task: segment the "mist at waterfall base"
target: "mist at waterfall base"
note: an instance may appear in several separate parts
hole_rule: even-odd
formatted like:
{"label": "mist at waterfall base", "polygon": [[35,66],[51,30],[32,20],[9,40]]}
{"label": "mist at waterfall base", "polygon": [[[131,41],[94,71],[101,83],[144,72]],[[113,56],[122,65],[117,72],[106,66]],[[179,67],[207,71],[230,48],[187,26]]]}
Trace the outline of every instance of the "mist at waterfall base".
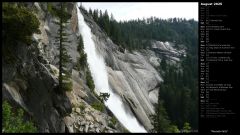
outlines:
{"label": "mist at waterfall base", "polygon": [[81,5],[78,3],[77,11],[78,17],[78,23],[79,31],[81,34],[83,38],[84,46],[84,50],[87,55],[87,62],[88,62],[91,73],[92,74],[96,89],[98,94],[101,92],[106,92],[110,94],[110,95],[109,99],[105,102],[105,105],[112,111],[115,116],[122,124],[127,129],[131,132],[146,132],[146,131],[138,122],[135,117],[126,112],[125,108],[124,110],[124,105],[122,101],[119,97],[119,96],[113,93],[109,86],[107,73],[105,65],[104,60],[96,51],[95,45],[92,39],[92,35],[91,30],[85,22],[83,16],[78,8]]}

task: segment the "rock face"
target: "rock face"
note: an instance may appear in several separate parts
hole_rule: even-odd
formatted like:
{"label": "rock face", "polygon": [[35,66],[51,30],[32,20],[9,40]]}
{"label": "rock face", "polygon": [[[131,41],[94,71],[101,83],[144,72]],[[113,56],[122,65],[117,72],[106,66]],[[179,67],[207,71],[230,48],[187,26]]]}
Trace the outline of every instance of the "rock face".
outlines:
{"label": "rock face", "polygon": [[93,37],[98,53],[104,57],[107,67],[109,84],[114,91],[119,94],[122,99],[125,103],[126,108],[136,116],[139,121],[149,132],[153,127],[150,120],[150,115],[155,113],[153,105],[155,103],[157,103],[158,97],[159,84],[163,81],[160,74],[156,71],[155,67],[159,66],[162,56],[166,56],[170,62],[171,61],[175,63],[179,61],[179,57],[186,52],[183,50],[178,50],[173,47],[174,43],[155,41],[152,42],[152,48],[145,50],[139,51],[135,51],[131,53],[127,51],[120,51],[121,49],[115,44],[111,40],[97,25],[92,19],[85,14],[83,14],[85,20],[88,24],[92,31]]}
{"label": "rock face", "polygon": [[[28,7],[36,9],[35,13],[40,22],[40,26],[41,34],[33,34],[34,43],[30,46],[19,43],[12,52],[16,55],[17,61],[13,64],[8,64],[2,60],[2,88],[3,100],[7,100],[15,105],[24,109],[30,117],[33,117],[38,128],[39,132],[80,132],[78,133],[89,132],[96,133],[103,132],[112,133],[126,131],[120,122],[111,123],[112,115],[107,108],[102,113],[92,108],[90,104],[99,101],[87,86],[85,78],[82,76],[83,72],[81,71],[72,70],[73,91],[60,94],[55,87],[58,85],[58,50],[55,44],[55,37],[57,33],[58,27],[54,22],[57,19],[49,13],[47,3],[41,3],[36,2],[32,3],[26,3]],[[91,28],[93,35],[93,39],[96,45],[98,52],[104,57],[108,73],[109,84],[114,91],[119,94],[125,104],[126,109],[131,113],[134,114],[139,121],[148,131],[153,128],[149,116],[154,113],[154,109],[153,104],[157,102],[159,84],[163,81],[160,75],[154,67],[159,66],[162,54],[171,57],[173,62],[177,62],[181,53],[165,43],[154,41],[153,47],[148,50],[136,51],[132,53],[127,51],[123,51],[115,44],[111,40],[96,24],[93,20],[85,14],[83,14],[86,22]],[[72,42],[66,48],[71,57],[73,62],[67,67],[72,69],[76,63],[79,56],[77,51],[78,39],[78,32],[76,3],[69,2],[67,5],[68,12],[71,13],[71,19],[69,24],[67,24],[67,29],[66,33],[70,35],[68,40]],[[52,3],[54,7],[59,3]]]}
{"label": "rock face", "polygon": [[[93,35],[93,39],[96,47],[99,53],[104,57],[107,67],[109,84],[112,89],[121,96],[123,101],[124,101],[126,108],[136,116],[142,125],[148,130],[153,129],[149,116],[154,113],[154,109],[152,104],[150,100],[149,94],[150,90],[154,89],[162,80],[158,73],[155,69],[142,54],[141,52],[136,52],[132,53],[126,52],[124,53],[120,52],[118,46],[113,43],[101,30],[92,19],[91,19],[85,14],[83,14],[85,20],[89,25],[92,30]],[[155,96],[151,94],[150,96]],[[156,99],[156,97],[152,99]]]}
{"label": "rock face", "polygon": [[[71,113],[64,117],[64,122],[66,126],[67,130],[67,132],[74,133],[86,133],[91,132],[89,133],[108,132],[121,132],[121,130],[117,130],[110,127],[109,126],[111,117],[104,113],[94,109],[83,99],[80,97],[84,97],[81,95],[81,96],[78,94],[80,90],[86,96],[88,96],[85,92],[87,88],[85,87],[78,86],[78,89],[75,89],[67,95],[71,101],[70,101],[73,105],[74,106]],[[74,85],[79,85],[79,84],[75,83]],[[73,74],[77,73],[76,72],[75,70]],[[80,84],[81,83],[83,80],[80,80]],[[76,88],[76,86],[73,87]],[[108,130],[105,129],[108,128]]]}
{"label": "rock face", "polygon": [[[35,34],[31,37],[34,41],[32,45],[28,46],[24,44],[18,43],[13,50],[11,50],[17,59],[15,62],[10,64],[3,60],[2,63],[2,88],[3,100],[6,100],[16,107],[21,107],[26,111],[29,117],[33,118],[34,122],[37,126],[39,132],[63,133],[64,132],[119,132],[123,131],[122,126],[118,129],[113,129],[108,126],[108,121],[111,117],[106,110],[104,112],[100,112],[92,108],[90,104],[97,101],[99,102],[93,93],[87,87],[85,78],[79,75],[82,71],[73,70],[72,74],[73,90],[68,92],[60,93],[56,87],[58,86],[58,54],[59,52],[55,44],[55,37],[57,33],[58,27],[54,22],[57,19],[49,13],[47,3],[41,3],[36,2],[32,3],[24,3],[29,8],[34,8],[34,13],[40,21],[40,26],[41,34]],[[73,68],[79,56],[77,49],[78,42],[77,13],[75,3],[68,2],[67,5],[67,10],[72,16],[68,25],[67,23],[67,29],[66,33],[70,35],[68,39],[72,42],[67,45],[67,50],[73,61],[69,66],[69,68]],[[86,110],[82,110],[81,105],[86,106]],[[52,3],[53,6],[57,6],[60,3]],[[105,128],[111,128],[108,130]]]}
{"label": "rock face", "polygon": [[[18,59],[15,63],[9,64],[4,61],[2,62],[3,74],[3,83],[2,87],[3,98],[24,109],[34,120],[38,127],[39,132],[65,132],[65,125],[62,119],[64,117],[72,111],[72,105],[66,93],[60,94],[56,89],[58,82],[57,78],[53,71],[57,69],[58,66],[56,64],[58,60],[56,56],[57,56],[58,52],[56,45],[53,45],[54,41],[55,41],[54,36],[56,36],[57,26],[53,22],[55,18],[46,11],[47,3],[39,3],[35,2],[33,3],[26,3],[30,8],[34,8],[36,9],[35,13],[40,22],[40,26],[41,34],[34,34],[33,37],[34,42],[31,46],[27,46],[24,44],[19,43],[14,50],[10,50],[15,54]],[[76,35],[70,29],[67,33],[73,33],[71,38],[73,42],[71,47],[77,44]],[[72,57],[76,59],[76,55],[73,55],[78,53],[73,53]],[[74,5],[73,3],[69,3],[70,5]],[[69,10],[73,11],[73,7]],[[70,23],[68,27],[72,27]],[[75,48],[68,48],[70,50]]]}

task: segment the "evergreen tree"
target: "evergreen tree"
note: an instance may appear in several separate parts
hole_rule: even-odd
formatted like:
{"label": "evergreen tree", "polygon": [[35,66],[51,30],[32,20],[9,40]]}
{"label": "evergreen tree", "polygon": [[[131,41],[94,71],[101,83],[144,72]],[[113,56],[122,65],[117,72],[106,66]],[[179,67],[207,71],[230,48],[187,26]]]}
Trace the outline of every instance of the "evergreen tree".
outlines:
{"label": "evergreen tree", "polygon": [[99,96],[102,102],[104,101],[102,100],[107,101],[110,96],[110,94],[108,93],[104,93],[100,92],[100,96]]}
{"label": "evergreen tree", "polygon": [[185,133],[189,133],[191,129],[190,124],[187,122],[185,122],[183,128],[183,132]]}
{"label": "evergreen tree", "polygon": [[105,10],[103,17],[103,27],[104,29],[108,36],[109,34],[110,36],[110,27],[109,16],[107,10]]}
{"label": "evergreen tree", "polygon": [[98,9],[97,9],[93,11],[93,17],[94,21],[98,23]]}
{"label": "evergreen tree", "polygon": [[161,61],[160,67],[161,65],[161,70],[166,71],[167,67],[166,58],[164,56]]}
{"label": "evergreen tree", "polygon": [[71,71],[67,71],[66,63],[70,62],[70,57],[67,52],[66,47],[67,44],[65,43],[69,43],[67,36],[68,36],[66,32],[65,33],[66,25],[67,24],[69,19],[70,19],[70,15],[66,12],[66,8],[65,3],[61,2],[59,6],[60,6],[58,10],[58,8],[55,9],[56,15],[57,19],[58,17],[58,22],[54,22],[59,26],[58,32],[58,36],[56,36],[56,40],[59,44],[59,48],[58,46],[59,52],[59,91],[62,92],[66,90],[71,90],[72,88],[72,83],[70,79],[69,79],[71,75]]}
{"label": "evergreen tree", "polygon": [[89,10],[89,14],[92,15],[93,15],[92,9],[90,8]]}
{"label": "evergreen tree", "polygon": [[167,112],[164,107],[163,101],[161,100],[160,99],[160,89],[159,92],[158,102],[155,106],[155,113],[157,114],[153,115],[152,116],[152,122],[154,127],[153,132],[162,133],[178,133],[179,131],[179,130],[176,125],[172,124],[171,125],[171,121],[169,119]]}
{"label": "evergreen tree", "polygon": [[91,91],[93,92],[95,88],[95,85],[93,79],[91,75],[91,73],[92,72],[88,71],[86,73],[86,78],[87,84]]}
{"label": "evergreen tree", "polygon": [[79,43],[77,48],[78,54],[79,52],[80,58],[78,60],[78,66],[77,64],[78,69],[79,71],[81,67],[83,70],[87,67],[88,63],[87,65],[87,55],[84,51],[84,46],[82,37],[80,34],[79,39]]}

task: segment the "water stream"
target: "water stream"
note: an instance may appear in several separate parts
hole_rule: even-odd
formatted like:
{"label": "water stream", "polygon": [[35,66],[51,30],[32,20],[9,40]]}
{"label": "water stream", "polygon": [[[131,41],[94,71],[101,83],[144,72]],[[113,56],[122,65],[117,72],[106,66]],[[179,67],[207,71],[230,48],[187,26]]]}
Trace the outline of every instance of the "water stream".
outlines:
{"label": "water stream", "polygon": [[[108,80],[107,72],[103,57],[99,54],[98,54],[96,50],[95,45],[92,39],[92,35],[91,30],[86,23],[85,24],[84,18],[79,9],[77,8],[78,20],[79,31],[81,34],[83,38],[84,46],[84,50],[87,55],[87,60],[94,82],[96,91],[99,95],[100,92],[106,92],[110,94],[110,95],[109,99],[105,102],[105,105],[112,111],[115,116],[125,127],[127,129],[131,132],[146,132],[146,131],[143,126],[140,125],[136,118],[129,113],[124,109],[124,105],[120,97],[112,92],[111,88],[109,87]],[[78,8],[80,5],[78,2]]]}

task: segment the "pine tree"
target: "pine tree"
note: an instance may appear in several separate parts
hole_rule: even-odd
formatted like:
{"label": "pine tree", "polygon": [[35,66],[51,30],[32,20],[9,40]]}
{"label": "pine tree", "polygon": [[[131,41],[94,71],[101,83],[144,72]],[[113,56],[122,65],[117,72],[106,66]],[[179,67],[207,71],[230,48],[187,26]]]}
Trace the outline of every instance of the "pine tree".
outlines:
{"label": "pine tree", "polygon": [[164,56],[161,61],[160,67],[161,65],[161,70],[166,71],[167,67],[166,58]]}
{"label": "pine tree", "polygon": [[105,10],[103,17],[103,25],[104,29],[108,36],[109,34],[110,36],[110,27],[109,16],[107,10]]}
{"label": "pine tree", "polygon": [[97,9],[93,11],[93,17],[94,21],[98,23],[98,9]]}
{"label": "pine tree", "polygon": [[78,65],[77,66],[79,71],[80,69],[80,68],[84,70],[87,66],[87,55],[84,51],[84,45],[83,40],[81,34],[79,38],[79,43],[77,48],[78,54],[79,52],[80,58],[78,60]]}
{"label": "pine tree", "polygon": [[[72,83],[69,78],[71,74],[67,70],[66,65],[69,61],[70,63],[70,57],[67,52],[66,47],[67,44],[65,43],[69,43],[67,36],[68,36],[66,32],[65,33],[66,25],[67,24],[69,19],[70,19],[70,15],[66,12],[65,3],[61,2],[60,5],[60,9],[55,9],[56,11],[56,15],[58,19],[58,22],[54,22],[59,26],[58,32],[58,36],[56,36],[56,40],[59,44],[59,48],[58,46],[59,52],[59,91],[62,92],[65,90],[71,90],[72,84]],[[64,77],[63,75],[64,73]]]}
{"label": "pine tree", "polygon": [[90,8],[89,10],[89,14],[92,15],[93,15],[92,9]]}
{"label": "pine tree", "polygon": [[[168,116],[168,114],[164,106],[164,104],[163,100],[160,100],[160,90],[159,90],[158,98],[158,102],[155,106],[155,113],[157,114],[153,115],[152,116],[152,121],[154,128],[153,127],[153,132],[162,133],[178,133],[180,132],[177,126],[171,123],[171,121]],[[160,87],[160,89],[163,88],[164,87]]]}
{"label": "pine tree", "polygon": [[108,93],[104,93],[100,92],[100,96],[99,96],[102,102],[104,101],[102,100],[107,101],[110,96],[110,94]]}

